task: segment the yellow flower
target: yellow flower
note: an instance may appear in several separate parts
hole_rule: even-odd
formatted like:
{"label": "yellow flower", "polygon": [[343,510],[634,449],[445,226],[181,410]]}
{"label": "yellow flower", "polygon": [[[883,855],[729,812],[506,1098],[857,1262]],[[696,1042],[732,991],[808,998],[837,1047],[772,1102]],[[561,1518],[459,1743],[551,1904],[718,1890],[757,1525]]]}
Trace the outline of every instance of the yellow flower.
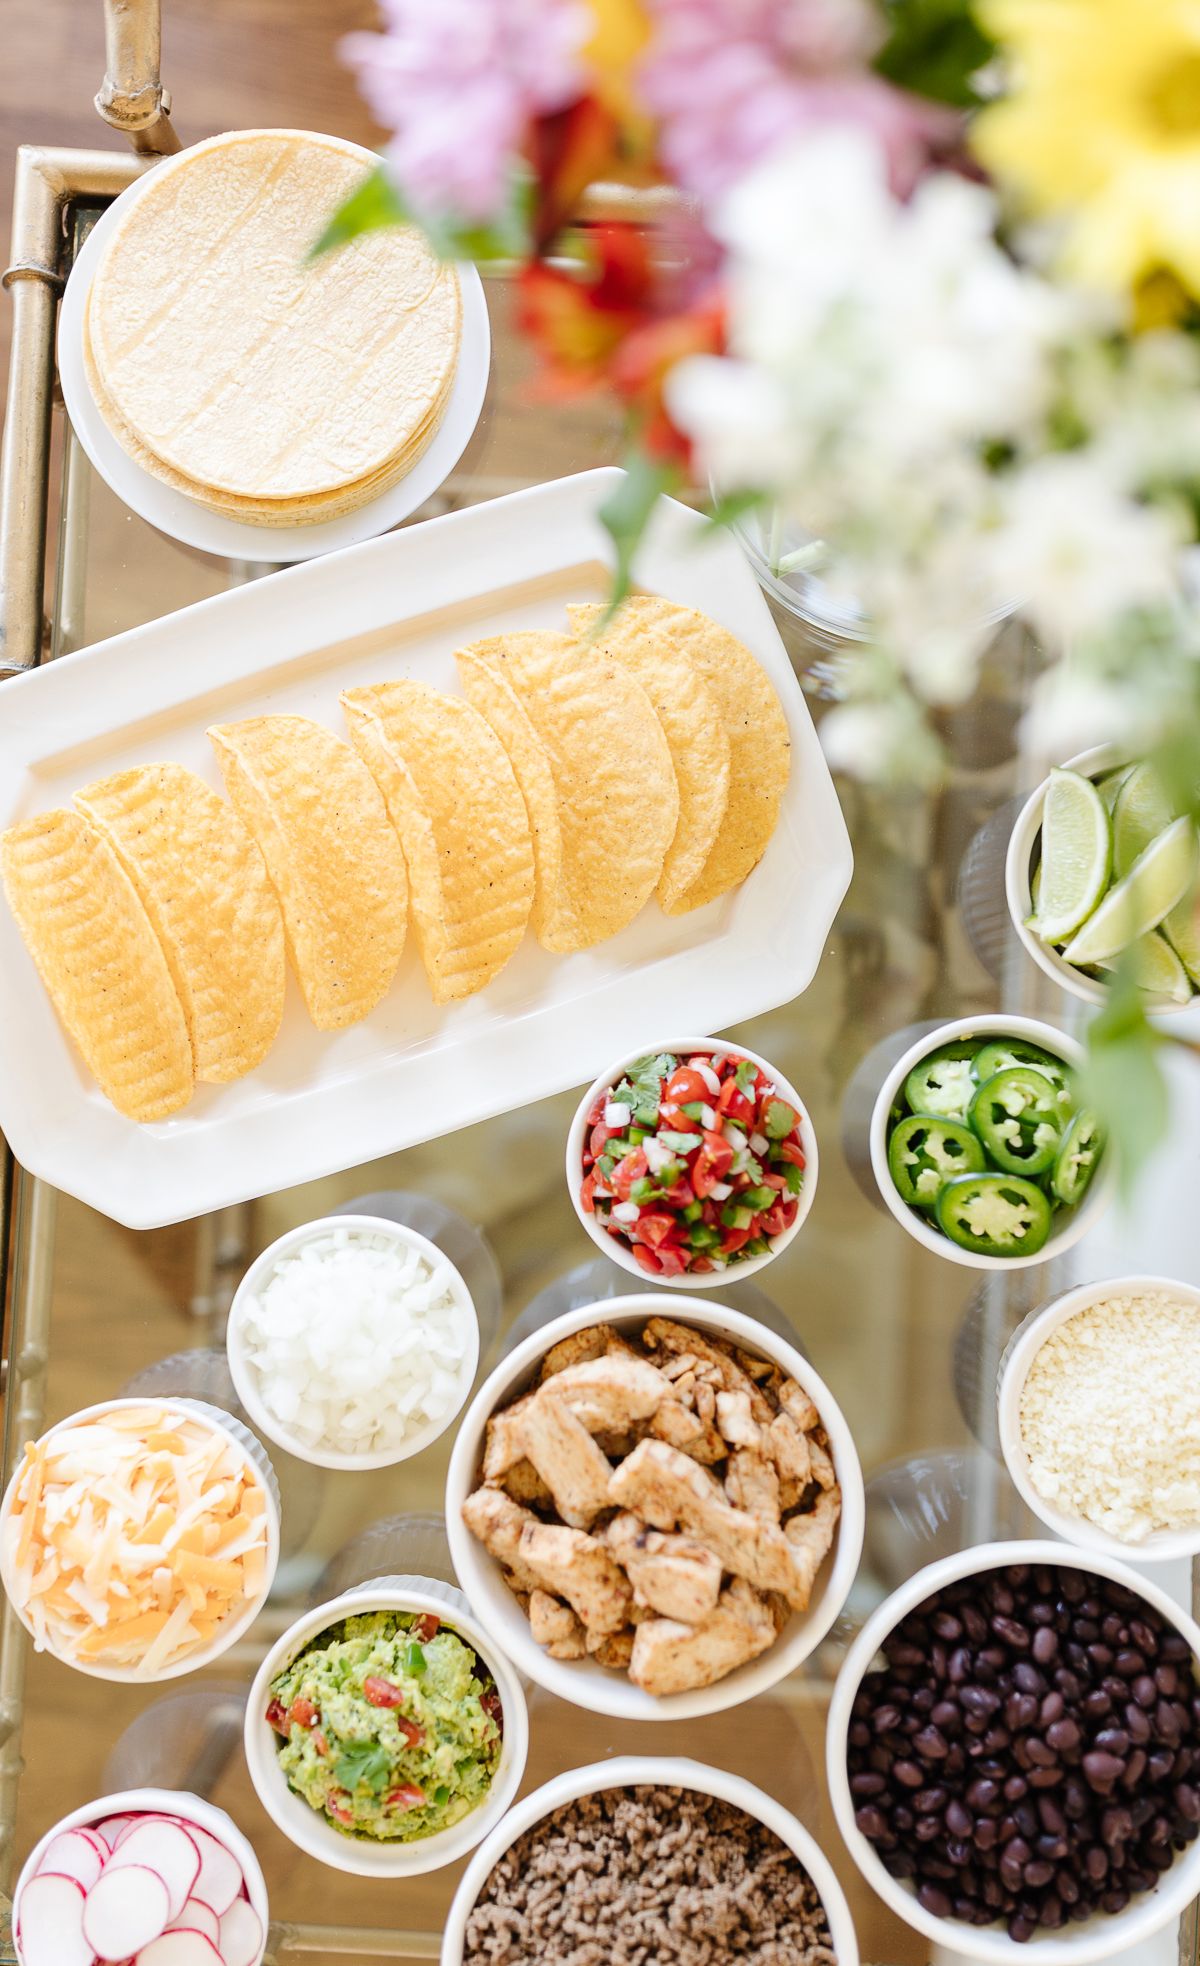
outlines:
{"label": "yellow flower", "polygon": [[646,119],[637,102],[633,78],[636,64],[650,35],[650,25],[641,0],[585,0],[585,9],[594,19],[593,31],[583,50],[583,57],[592,70],[597,95],[633,136],[643,140],[646,133]]}
{"label": "yellow flower", "polygon": [[980,159],[1001,185],[1009,184],[1030,211],[1064,219],[1066,270],[1087,282],[1127,291],[1161,270],[1172,271],[1193,294],[1200,295],[1200,0],[980,0],[980,16],[1012,63],[1012,92],[979,114],[971,140]]}

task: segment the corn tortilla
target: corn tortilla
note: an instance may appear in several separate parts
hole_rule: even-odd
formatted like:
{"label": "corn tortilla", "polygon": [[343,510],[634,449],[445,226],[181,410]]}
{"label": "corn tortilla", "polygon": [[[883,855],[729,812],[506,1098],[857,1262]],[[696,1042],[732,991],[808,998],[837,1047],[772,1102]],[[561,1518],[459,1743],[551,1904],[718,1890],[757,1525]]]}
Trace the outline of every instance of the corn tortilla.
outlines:
{"label": "corn tortilla", "polygon": [[408,869],[413,925],[434,1002],[445,1003],[484,989],[511,958],[524,935],[534,895],[533,853],[525,805],[506,752],[487,722],[469,704],[413,679],[347,691],[341,698],[355,746],[377,782],[402,845]]}
{"label": "corn tortilla", "polygon": [[140,766],[92,784],[74,795],[77,808],[112,847],[138,893],[163,948],[185,1016],[198,1081],[220,1083],[239,1078],[262,1061],[278,1034],[283,1014],[286,972],[282,917],[259,850],[237,813],[194,773],[175,763]]}

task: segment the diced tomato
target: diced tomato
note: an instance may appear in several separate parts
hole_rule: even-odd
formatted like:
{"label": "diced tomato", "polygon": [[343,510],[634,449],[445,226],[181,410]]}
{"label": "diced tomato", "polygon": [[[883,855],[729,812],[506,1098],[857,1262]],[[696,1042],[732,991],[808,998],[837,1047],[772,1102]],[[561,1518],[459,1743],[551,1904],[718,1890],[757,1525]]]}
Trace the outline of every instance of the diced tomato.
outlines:
{"label": "diced tomato", "polygon": [[313,1744],[318,1756],[325,1757],[328,1753],[328,1741],[323,1731],[318,1730],[313,1736]]}
{"label": "diced tomato", "polygon": [[581,1204],[585,1212],[594,1214],[594,1193],[596,1182],[596,1176],[593,1171],[586,1176],[581,1186]]}
{"label": "diced tomato", "polygon": [[290,1725],[286,1710],[279,1698],[273,1698],[270,1702],[266,1711],[266,1718],[269,1724],[284,1737],[288,1735]]}
{"label": "diced tomato", "polygon": [[403,1734],[410,1747],[418,1747],[424,1744],[425,1736],[425,1730],[417,1723],[405,1716],[398,1713],[395,1716],[396,1727]]}
{"label": "diced tomato", "polygon": [[762,1184],[770,1187],[781,1193],[785,1193],[787,1189],[786,1177],[770,1169],[764,1169],[762,1176]]}
{"label": "diced tomato", "polygon": [[696,1199],[695,1193],[689,1180],[682,1177],[662,1192],[662,1201],[679,1210],[691,1205]]}
{"label": "diced tomato", "polygon": [[708,1200],[704,1200],[701,1219],[708,1227],[720,1227],[720,1212],[722,1204]]}
{"label": "diced tomato", "polygon": [[364,1696],[369,1703],[378,1708],[396,1708],[404,1705],[405,1695],[402,1689],[393,1682],[381,1676],[371,1675],[364,1680],[363,1687]]}
{"label": "diced tomato", "polygon": [[589,1126],[602,1122],[608,1096],[605,1092],[596,1096],[588,1116],[588,1122]]}
{"label": "diced tomato", "polygon": [[796,1217],[799,1205],[797,1198],[791,1197],[786,1200],[783,1205],[784,1225],[790,1228]]}
{"label": "diced tomato", "polygon": [[437,1614],[425,1613],[417,1617],[410,1628],[410,1637],[420,1643],[428,1643],[435,1637],[440,1629],[441,1621]]}
{"label": "diced tomato", "polygon": [[403,1784],[387,1793],[386,1800],[390,1806],[406,1809],[423,1806],[426,1800],[425,1791],[413,1784]]}
{"label": "diced tomato", "polygon": [[733,1157],[733,1148],[715,1132],[706,1131],[703,1136],[703,1144],[691,1167],[691,1182],[697,1197],[704,1197],[710,1194],[714,1185],[723,1180],[731,1165]]}
{"label": "diced tomato", "polygon": [[639,1243],[633,1245],[633,1254],[640,1267],[652,1276],[662,1274],[664,1266],[657,1253],[645,1245]]}
{"label": "diced tomato", "polygon": [[644,1151],[639,1147],[634,1152],[627,1154],[615,1167],[612,1178],[612,1187],[617,1196],[622,1200],[628,1200],[634,1183],[648,1175],[648,1163]]}
{"label": "diced tomato", "polygon": [[763,1213],[757,1219],[756,1233],[762,1234],[770,1238],[780,1235],[788,1225],[784,1206],[780,1203]]}
{"label": "diced tomato", "polygon": [[807,1164],[802,1146],[796,1140],[786,1139],[779,1144],[779,1150],[783,1159],[792,1165],[803,1170]]}
{"label": "diced tomato", "polygon": [[503,1713],[501,1699],[497,1688],[491,1684],[480,1695],[480,1707],[495,1723],[499,1731],[503,1734]]}
{"label": "diced tomato", "polygon": [[288,1722],[311,1728],[320,1720],[319,1710],[315,1704],[303,1696],[298,1696],[292,1702],[288,1712]]}
{"label": "diced tomato", "polygon": [[647,1208],[642,1210],[637,1222],[632,1227],[637,1240],[654,1248],[659,1248],[670,1239],[678,1237],[680,1226],[677,1216]]}
{"label": "diced tomato", "polygon": [[691,1273],[706,1273],[713,1271],[714,1265],[708,1257],[697,1257],[690,1266]]}
{"label": "diced tomato", "polygon": [[660,1246],[656,1253],[659,1259],[662,1274],[672,1276],[683,1274],[687,1267],[685,1252],[675,1245],[669,1243]]}
{"label": "diced tomato", "polygon": [[354,1823],[350,1797],[346,1791],[339,1789],[332,1791],[326,1799],[326,1811],[343,1825],[348,1826]]}
{"label": "diced tomato", "polygon": [[710,1095],[704,1080],[697,1071],[685,1066],[676,1069],[667,1080],[664,1093],[664,1103],[678,1108],[690,1103],[708,1102]]}
{"label": "diced tomato", "polygon": [[606,1126],[601,1122],[593,1125],[588,1144],[590,1152],[594,1159],[598,1159],[602,1153],[607,1142],[614,1137],[620,1137],[622,1129]]}
{"label": "diced tomato", "polygon": [[734,1077],[729,1077],[723,1084],[716,1103],[716,1111],[739,1126],[749,1127],[754,1121],[754,1105],[738,1088]]}
{"label": "diced tomato", "polygon": [[721,1253],[727,1255],[733,1254],[742,1248],[751,1238],[753,1231],[749,1226],[744,1228],[731,1228],[726,1231],[720,1246]]}

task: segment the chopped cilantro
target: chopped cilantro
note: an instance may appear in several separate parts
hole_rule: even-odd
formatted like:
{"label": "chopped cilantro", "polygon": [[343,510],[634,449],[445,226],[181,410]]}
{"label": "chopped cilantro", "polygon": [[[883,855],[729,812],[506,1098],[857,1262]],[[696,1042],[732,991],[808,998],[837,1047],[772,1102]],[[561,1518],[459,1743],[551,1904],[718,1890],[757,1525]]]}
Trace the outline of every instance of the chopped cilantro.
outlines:
{"label": "chopped cilantro", "polygon": [[750,1096],[756,1084],[757,1067],[751,1060],[743,1059],[736,1069],[734,1076],[734,1082],[738,1091],[744,1096]]}
{"label": "chopped cilantro", "polygon": [[344,1749],[333,1766],[334,1777],[340,1786],[351,1793],[359,1786],[365,1786],[374,1794],[380,1794],[387,1786],[391,1771],[390,1757],[385,1747],[376,1742],[349,1743]]}
{"label": "chopped cilantro", "polygon": [[784,1178],[788,1194],[794,1196],[800,1194],[803,1183],[803,1170],[791,1163],[785,1163],[780,1170]]}
{"label": "chopped cilantro", "polygon": [[762,1123],[763,1131],[769,1139],[778,1140],[786,1138],[796,1124],[798,1116],[793,1108],[785,1102],[778,1100],[769,1100],[767,1105],[764,1119]]}

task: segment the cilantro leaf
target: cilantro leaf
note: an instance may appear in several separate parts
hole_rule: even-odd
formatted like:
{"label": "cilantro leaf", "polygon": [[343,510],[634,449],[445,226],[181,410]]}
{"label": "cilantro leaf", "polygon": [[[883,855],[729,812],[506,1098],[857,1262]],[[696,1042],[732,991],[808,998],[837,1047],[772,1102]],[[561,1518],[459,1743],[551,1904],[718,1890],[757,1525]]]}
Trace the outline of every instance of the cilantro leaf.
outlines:
{"label": "cilantro leaf", "polygon": [[757,1072],[757,1067],[750,1059],[743,1059],[736,1069],[734,1079],[737,1090],[744,1096],[749,1096],[754,1090]]}
{"label": "cilantro leaf", "polygon": [[333,1766],[333,1773],[339,1785],[351,1793],[357,1786],[364,1786],[374,1794],[381,1794],[390,1780],[391,1764],[387,1750],[379,1742],[361,1742],[345,1745]]}
{"label": "cilantro leaf", "polygon": [[796,1124],[798,1116],[795,1111],[788,1103],[778,1100],[770,1100],[767,1104],[763,1125],[763,1130],[769,1140],[780,1140],[786,1138]]}

